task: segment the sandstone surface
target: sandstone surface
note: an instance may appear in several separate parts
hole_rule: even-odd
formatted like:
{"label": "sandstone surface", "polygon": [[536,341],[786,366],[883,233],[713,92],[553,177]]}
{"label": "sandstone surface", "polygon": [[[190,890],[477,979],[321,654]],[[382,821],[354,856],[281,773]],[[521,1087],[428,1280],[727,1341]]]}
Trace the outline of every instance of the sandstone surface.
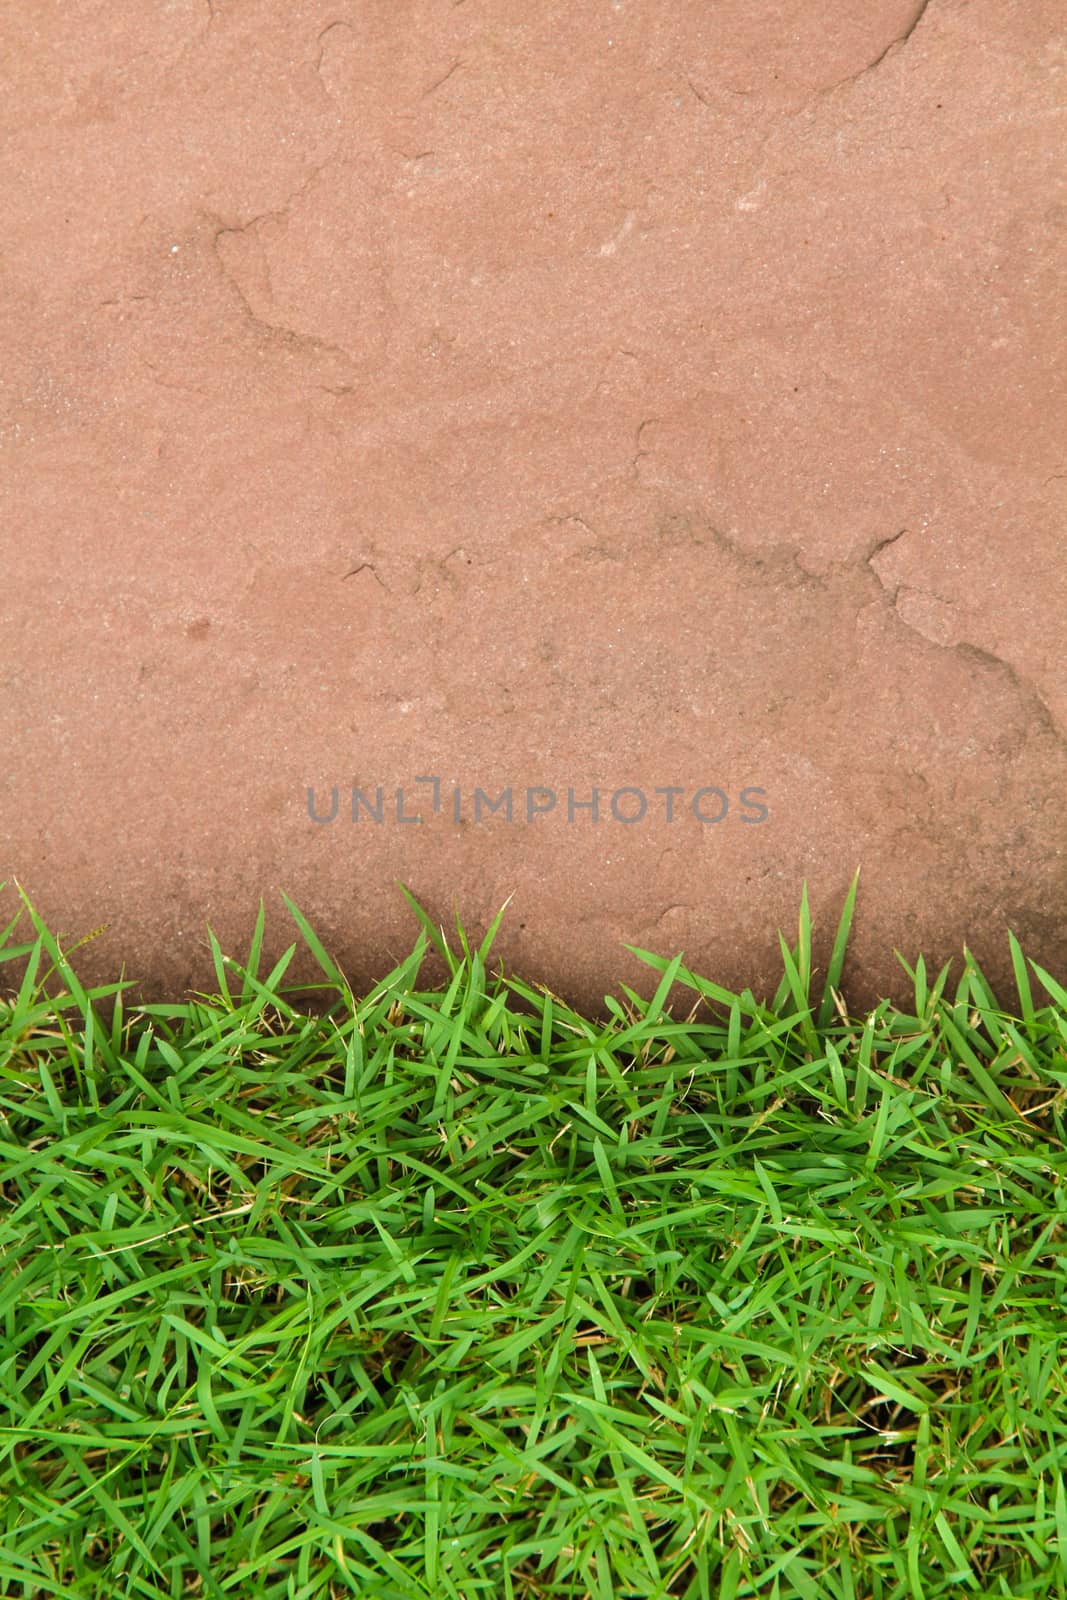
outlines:
{"label": "sandstone surface", "polygon": [[941,963],[967,940],[994,977],[1007,974],[1006,927],[1061,978],[1067,965],[1067,445],[1063,340],[1065,33],[1054,0],[725,0],[665,6],[637,0],[38,0],[0,10],[2,225],[0,236],[0,678],[0,879],[17,880],[67,942],[109,924],[76,958],[85,978],[137,977],[147,998],[215,985],[204,925],[240,957],[263,894],[271,956],[296,937],[277,890],[299,904],[355,984],[369,984],[409,951],[417,927],[395,884],[402,879],[436,917],[481,931],[512,894],[495,950],[507,965],[588,1006],[624,982],[647,995],[656,979],[622,944],[674,954],[718,981],[773,985],[806,879],[824,956],[852,872],[863,867],[848,983],[858,1001],[907,989],[891,950]]}

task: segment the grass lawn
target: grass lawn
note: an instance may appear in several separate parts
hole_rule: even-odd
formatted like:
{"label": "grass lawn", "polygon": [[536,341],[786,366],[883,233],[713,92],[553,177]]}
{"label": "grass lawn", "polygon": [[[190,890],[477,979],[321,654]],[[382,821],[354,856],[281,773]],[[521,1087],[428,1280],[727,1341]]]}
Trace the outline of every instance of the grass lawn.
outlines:
{"label": "grass lawn", "polygon": [[[263,916],[243,966],[215,951],[218,994],[125,1012],[116,984],[87,991],[28,900],[2,939],[0,961],[30,963],[0,1009],[0,1596],[300,1600],[514,1597],[518,1600],[940,1599],[949,1595],[1067,1597],[1067,1259],[1067,992],[1011,943],[1017,992],[1006,1010],[969,957],[957,986],[914,968],[914,1009],[850,1017],[838,991],[855,884],[827,974],[813,975],[807,898],[773,1003],[729,993],[673,961],[645,954],[663,979],[651,1004],[625,989],[610,1024],[594,1024],[538,989],[490,970],[491,941],[447,943],[425,914],[412,955],[365,997],[354,996],[296,907],[289,909],[325,975],[317,1014],[293,1006],[281,982],[295,946],[269,975],[260,969]],[[420,965],[433,942],[453,973],[448,987],[419,988]],[[692,988],[693,1010],[677,1021],[662,1008],[678,981]]]}

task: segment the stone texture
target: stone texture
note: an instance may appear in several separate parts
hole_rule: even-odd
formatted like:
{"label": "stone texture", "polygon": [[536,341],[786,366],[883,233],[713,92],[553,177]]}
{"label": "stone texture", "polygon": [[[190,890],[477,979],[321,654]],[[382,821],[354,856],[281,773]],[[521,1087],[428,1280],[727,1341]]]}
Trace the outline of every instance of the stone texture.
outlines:
{"label": "stone texture", "polygon": [[[271,955],[295,935],[276,890],[292,895],[359,985],[408,952],[416,930],[398,878],[438,917],[481,928],[514,890],[495,949],[508,965],[594,1007],[621,981],[649,994],[656,978],[621,943],[674,953],[723,982],[773,983],[806,877],[824,954],[852,871],[863,865],[849,988],[859,1002],[907,988],[890,950],[948,960],[966,937],[994,977],[1006,973],[1006,926],[1053,971],[1067,965],[1067,603],[1063,328],[1065,40],[1054,0],[787,0],[658,6],[650,0],[178,0],[39,0],[0,8],[2,183],[0,442],[3,660],[0,878],[18,878],[51,924],[72,938],[110,923],[76,958],[87,979],[114,978],[123,959],[148,998],[214,984],[204,923],[240,956],[263,893]],[[473,788],[555,788],[557,812],[527,820],[468,814]],[[381,785],[424,821],[344,821],[350,788]],[[719,825],[697,820],[688,797],[719,785],[734,803]],[[623,785],[650,795],[642,822],[613,821],[609,797]],[[746,784],[766,791],[767,821],[745,825],[735,798]],[[336,783],[342,814],[327,826],[308,817],[308,786],[323,806]],[[564,812],[599,784],[603,821]],[[653,789],[684,789],[672,823]],[[429,810],[425,774],[441,778],[441,811]]]}

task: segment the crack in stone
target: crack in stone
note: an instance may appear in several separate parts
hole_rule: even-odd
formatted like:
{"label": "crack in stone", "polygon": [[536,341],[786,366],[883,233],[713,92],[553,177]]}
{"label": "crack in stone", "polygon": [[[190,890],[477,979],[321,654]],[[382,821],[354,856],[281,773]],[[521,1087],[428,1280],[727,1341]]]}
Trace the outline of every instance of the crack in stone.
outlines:
{"label": "crack in stone", "polygon": [[319,47],[319,54],[317,66],[321,67],[321,63],[325,48],[323,42],[330,33],[338,29],[342,29],[351,33],[353,31],[352,26],[349,22],[343,19],[337,19],[324,25],[317,36],[317,43]]}
{"label": "crack in stone", "polygon": [[[903,527],[895,534],[877,539],[862,559],[861,567],[869,568],[897,622],[932,648],[953,651],[965,659],[1005,675],[1028,717],[1067,757],[1067,731],[1059,723],[1037,687],[1008,661],[989,650],[965,641],[943,645],[910,623],[898,608],[897,601],[903,587],[900,583],[891,589],[872,564],[881,552],[901,539],[909,530]],[[857,571],[852,561],[844,563],[825,576],[808,570],[802,563],[800,546],[778,544],[762,555],[752,552],[709,523],[705,523],[702,531],[693,531],[688,518],[667,517],[660,522],[660,539],[675,537],[675,542],[687,542],[699,547],[711,545],[730,557],[743,567],[772,581],[780,581],[783,569],[790,565],[795,568],[797,580],[802,584],[826,591],[832,589],[834,576],[840,578]]]}
{"label": "crack in stone", "polygon": [[882,50],[879,54],[862,68],[818,92],[815,98],[821,98],[874,72],[883,64],[890,55],[899,51],[910,39],[923,19],[932,0],[921,0],[905,30],[893,38]]}
{"label": "crack in stone", "polygon": [[265,220],[271,220],[288,222],[288,214],[293,204],[302,197],[323,171],[338,160],[340,149],[339,145],[328,157],[313,168],[302,182],[286,197],[281,206],[265,210],[242,223],[227,225],[219,229],[215,240],[227,233],[243,233],[252,229]]}
{"label": "crack in stone", "polygon": [[382,588],[389,592],[389,587],[380,576],[374,564],[370,562],[362,562],[343,575],[342,582],[360,573],[365,570],[369,570],[374,578]]}
{"label": "crack in stone", "polygon": [[865,562],[869,565],[886,548],[896,543],[907,532],[907,528],[902,528],[896,534],[877,539],[864,558]]}
{"label": "crack in stone", "polygon": [[[433,585],[433,595],[440,594],[446,586],[454,592],[460,588],[460,578],[449,564],[459,557],[467,566],[474,566],[474,558],[469,555],[465,546],[457,545],[442,556],[420,556],[415,559],[415,583],[407,592],[412,597],[420,593],[425,585]],[[492,565],[500,558],[487,556],[479,553],[478,566]]]}
{"label": "crack in stone", "polygon": [[872,71],[883,61],[891,50],[904,45],[912,36],[928,10],[931,0],[921,0],[911,21],[902,34],[892,41],[863,71]]}
{"label": "crack in stone", "polygon": [[171,381],[159,376],[158,369],[151,361],[146,360],[142,363],[148,370],[150,376],[149,381],[160,387],[178,392],[194,394],[203,399],[209,398],[207,392],[192,385]]}
{"label": "crack in stone", "polygon": [[641,422],[637,427],[635,433],[634,454],[631,461],[632,469],[635,475],[639,477],[639,463],[643,456],[651,454],[651,451],[641,449],[641,440],[644,430],[661,419],[652,417]]}
{"label": "crack in stone", "polygon": [[1021,701],[1028,704],[1041,730],[1053,739],[1063,754],[1067,757],[1067,731],[1061,728],[1043,697],[1031,680],[1023,676],[1005,659],[982,647],[962,641],[948,647],[965,658],[1006,674],[1009,682]]}
{"label": "crack in stone", "polygon": [[[898,602],[905,585],[899,582],[893,587],[887,584],[872,564],[881,551],[896,543],[908,530],[904,528],[894,535],[877,540],[864,558],[863,563],[876,579],[894,617],[899,624],[934,648],[951,651],[966,659],[1005,674],[1015,694],[1024,705],[1029,707],[1032,716],[1042,731],[1052,738],[1063,753],[1067,756],[1067,730],[1061,727],[1044,698],[1032,681],[1021,675],[1009,661],[986,648],[964,641],[944,645],[907,620],[900,609]],[[941,597],[928,590],[913,588],[911,592],[922,594],[946,604]]]}
{"label": "crack in stone", "polygon": [[[350,366],[356,365],[350,352],[337,345],[311,334],[304,334],[283,324],[272,322],[257,313],[237,279],[227,266],[220,249],[221,240],[230,235],[239,236],[254,230],[264,221],[271,220],[288,223],[290,208],[310,187],[323,171],[338,160],[339,148],[316,166],[279,207],[264,210],[242,223],[220,225],[220,218],[208,215],[215,228],[211,244],[222,276],[238,297],[248,320],[271,335],[297,347],[341,356]],[[265,264],[269,283],[269,264]]]}
{"label": "crack in stone", "polygon": [[344,20],[339,19],[329,23],[322,28],[317,36],[318,54],[314,67],[317,76],[323,93],[332,104],[337,104],[322,74],[322,69],[327,47],[325,41],[330,34],[339,29],[343,29],[349,33],[353,32],[351,24]]}
{"label": "crack in stone", "polygon": [[421,98],[425,99],[436,93],[465,63],[457,59],[443,76],[434,81],[423,93]]}
{"label": "crack in stone", "polygon": [[[873,565],[878,556],[887,548],[897,543],[908,530],[903,528],[893,535],[877,539],[863,558],[863,563],[871,572],[885,593],[889,595],[889,587]],[[902,585],[898,583],[893,590],[890,599],[895,606]]]}
{"label": "crack in stone", "polygon": [[661,543],[689,544],[698,548],[713,547],[746,570],[773,582],[781,582],[784,571],[793,568],[792,581],[802,586],[827,591],[831,585],[830,577],[811,571],[803,565],[801,546],[777,543],[759,552],[752,551],[711,522],[703,521],[699,529],[693,528],[688,517],[668,514],[661,519],[657,532]]}
{"label": "crack in stone", "polygon": [[544,519],[543,525],[548,527],[563,526],[569,523],[575,523],[587,532],[595,537],[597,530],[585,519],[577,513],[552,515]]}
{"label": "crack in stone", "polygon": [[240,233],[245,229],[224,227],[216,233],[213,245],[222,275],[238,298],[248,321],[256,328],[296,349],[338,355],[351,366],[355,365],[353,358],[349,352],[341,347],[314,335],[302,333],[283,324],[273,323],[257,314],[238,282],[226,267],[218,250],[218,240],[228,233]]}

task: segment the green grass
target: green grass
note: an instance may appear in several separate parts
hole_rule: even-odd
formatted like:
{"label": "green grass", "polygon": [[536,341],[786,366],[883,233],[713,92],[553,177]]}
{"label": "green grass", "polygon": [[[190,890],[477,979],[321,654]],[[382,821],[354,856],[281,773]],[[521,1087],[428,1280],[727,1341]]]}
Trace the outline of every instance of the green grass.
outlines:
{"label": "green grass", "polygon": [[[321,1600],[344,1596],[586,1600],[766,1596],[846,1600],[1067,1595],[1067,1415],[1064,1107],[1067,1100],[1067,993],[1011,943],[1018,993],[1006,1011],[969,957],[956,989],[914,967],[915,1008],[850,1017],[838,990],[855,885],[828,973],[813,976],[807,898],[773,1003],[730,994],[671,960],[644,954],[663,979],[651,1004],[625,989],[608,1023],[591,1023],[545,992],[488,970],[492,938],[450,946],[425,915],[412,955],[365,997],[354,996],[296,908],[289,907],[326,980],[316,1015],[295,1007],[280,984],[295,945],[269,974],[260,971],[263,918],[243,966],[215,951],[218,994],[125,1012],[119,985],[87,991],[24,894],[33,937],[0,948],[26,978],[0,1009],[0,1594],[34,1596]],[[432,943],[448,962],[448,987],[419,989],[419,967]],[[693,991],[693,1011],[677,1021],[662,1008],[679,983]]]}

